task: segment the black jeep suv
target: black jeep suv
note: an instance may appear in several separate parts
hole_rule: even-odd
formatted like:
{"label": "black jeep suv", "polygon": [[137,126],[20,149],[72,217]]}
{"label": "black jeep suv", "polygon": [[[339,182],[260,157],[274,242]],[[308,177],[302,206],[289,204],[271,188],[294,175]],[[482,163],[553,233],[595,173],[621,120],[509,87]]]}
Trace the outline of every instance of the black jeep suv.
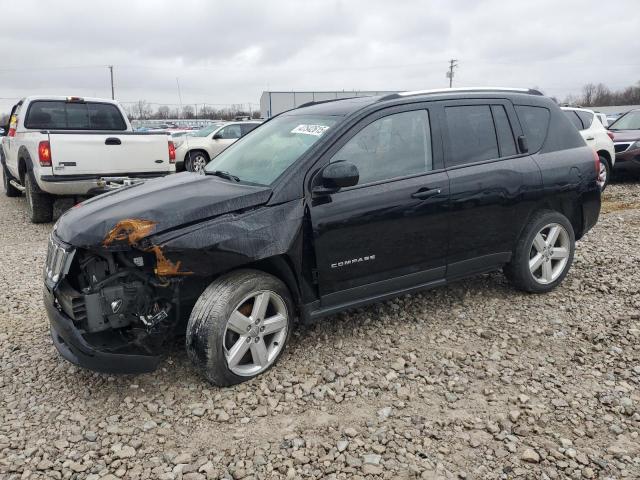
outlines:
{"label": "black jeep suv", "polygon": [[44,299],[55,345],[65,359],[93,370],[111,372],[145,372],[157,367],[168,338],[186,334],[187,355],[211,382],[224,386],[244,381],[270,368],[281,354],[296,318],[304,321],[420,289],[436,287],[467,276],[502,268],[515,287],[530,292],[547,292],[561,283],[572,263],[576,241],[596,223],[599,213],[598,160],[556,104],[536,91],[519,89],[455,89],[404,93],[309,104],[272,118],[212,160],[200,174],[187,172],[132,186],[86,201],[64,214],[52,231],[45,269]]}

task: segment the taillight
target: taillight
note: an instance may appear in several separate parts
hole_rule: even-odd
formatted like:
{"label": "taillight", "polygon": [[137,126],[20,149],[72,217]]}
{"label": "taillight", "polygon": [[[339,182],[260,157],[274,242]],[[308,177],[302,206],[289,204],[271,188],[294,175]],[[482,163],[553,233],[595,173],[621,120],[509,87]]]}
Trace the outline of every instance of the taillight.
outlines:
{"label": "taillight", "polygon": [[600,158],[597,152],[595,150],[593,151],[594,157],[594,163],[596,178],[599,185],[601,181],[600,176],[600,166],[601,168],[600,162]]}
{"label": "taillight", "polygon": [[606,132],[609,137],[613,142],[614,139],[614,134],[610,131],[608,131]]}
{"label": "taillight", "polygon": [[176,159],[176,150],[173,141],[168,141],[168,145],[169,159],[170,163],[175,163]]}
{"label": "taillight", "polygon": [[51,154],[50,141],[41,141],[38,146],[38,150],[39,162],[41,166],[45,167],[49,167],[52,165],[51,161],[52,159]]}
{"label": "taillight", "polygon": [[17,117],[16,115],[12,115],[10,119],[9,129],[8,134],[9,137],[14,137],[16,133],[17,121]]}

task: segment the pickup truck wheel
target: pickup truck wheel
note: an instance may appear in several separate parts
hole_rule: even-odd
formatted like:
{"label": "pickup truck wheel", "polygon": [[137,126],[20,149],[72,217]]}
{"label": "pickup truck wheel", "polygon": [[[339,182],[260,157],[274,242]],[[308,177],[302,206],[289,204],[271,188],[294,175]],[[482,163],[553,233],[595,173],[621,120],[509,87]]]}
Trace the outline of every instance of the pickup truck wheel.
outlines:
{"label": "pickup truck wheel", "polygon": [[7,197],[17,197],[21,195],[21,191],[14,187],[10,182],[13,178],[9,172],[6,166],[3,166],[3,182],[5,193]]}
{"label": "pickup truck wheel", "polygon": [[575,235],[571,224],[565,216],[557,212],[543,211],[534,216],[525,228],[519,240],[510,263],[503,268],[504,272],[507,277],[516,288],[533,293],[543,293],[553,290],[563,281],[572,263],[575,247]]}
{"label": "pickup truck wheel", "polygon": [[53,217],[53,198],[48,194],[41,191],[38,187],[30,172],[25,175],[25,187],[28,212],[32,223],[47,223],[52,221]]}
{"label": "pickup truck wheel", "polygon": [[201,151],[192,151],[187,154],[187,157],[184,163],[186,171],[197,172],[203,169],[209,161],[209,157],[205,152]]}
{"label": "pickup truck wheel", "polygon": [[602,191],[605,190],[609,182],[611,176],[611,172],[612,168],[608,160],[604,156],[599,156],[600,164],[600,169],[598,178],[598,182]]}
{"label": "pickup truck wheel", "polygon": [[277,278],[257,270],[239,270],[227,274],[213,281],[198,299],[191,313],[186,332],[186,348],[189,358],[211,383],[221,386],[228,386],[240,383],[266,371],[273,366],[283,351],[290,332],[294,308],[288,288]]}

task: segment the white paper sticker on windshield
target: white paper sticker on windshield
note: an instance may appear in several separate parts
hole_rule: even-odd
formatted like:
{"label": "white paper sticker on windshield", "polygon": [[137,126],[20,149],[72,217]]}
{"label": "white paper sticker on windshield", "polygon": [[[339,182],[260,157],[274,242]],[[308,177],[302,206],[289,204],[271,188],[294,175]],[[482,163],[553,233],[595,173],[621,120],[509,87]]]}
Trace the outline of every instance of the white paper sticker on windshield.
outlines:
{"label": "white paper sticker on windshield", "polygon": [[316,136],[320,136],[330,127],[321,125],[313,125],[303,124],[299,125],[292,130],[291,133],[298,133],[312,135]]}

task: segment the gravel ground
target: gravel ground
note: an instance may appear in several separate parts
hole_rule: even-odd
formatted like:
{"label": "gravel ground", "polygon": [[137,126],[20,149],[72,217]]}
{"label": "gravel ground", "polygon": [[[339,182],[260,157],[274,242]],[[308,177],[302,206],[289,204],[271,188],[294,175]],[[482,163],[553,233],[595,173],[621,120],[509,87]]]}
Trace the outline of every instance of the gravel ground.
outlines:
{"label": "gravel ground", "polygon": [[76,368],[59,358],[49,338],[47,317],[41,304],[41,269],[50,225],[31,225],[25,215],[25,200],[0,197],[0,361],[0,478],[156,479],[253,478],[460,478],[464,479],[531,478],[640,478],[640,325],[638,285],[640,281],[640,184],[629,182],[610,186],[599,224],[578,245],[575,263],[563,285],[551,294],[536,296],[513,291],[500,273],[491,274],[326,319],[317,325],[298,328],[278,365],[265,375],[237,387],[222,389],[210,386],[191,369],[180,343],[173,346],[169,357],[156,373],[139,376],[106,376]]}

